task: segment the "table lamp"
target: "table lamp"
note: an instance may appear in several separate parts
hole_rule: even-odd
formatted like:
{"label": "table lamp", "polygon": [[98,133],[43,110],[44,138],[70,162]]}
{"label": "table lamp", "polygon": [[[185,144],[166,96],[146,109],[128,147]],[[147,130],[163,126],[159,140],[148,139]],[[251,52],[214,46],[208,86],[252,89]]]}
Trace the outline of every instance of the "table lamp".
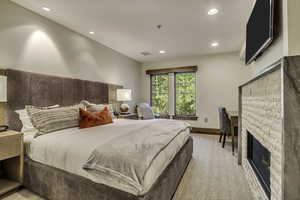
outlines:
{"label": "table lamp", "polygon": [[[117,101],[126,102],[127,100],[127,102],[132,100],[132,93],[131,89],[117,89]],[[122,103],[120,107],[121,114],[122,113],[128,113],[130,108],[128,104]]]}

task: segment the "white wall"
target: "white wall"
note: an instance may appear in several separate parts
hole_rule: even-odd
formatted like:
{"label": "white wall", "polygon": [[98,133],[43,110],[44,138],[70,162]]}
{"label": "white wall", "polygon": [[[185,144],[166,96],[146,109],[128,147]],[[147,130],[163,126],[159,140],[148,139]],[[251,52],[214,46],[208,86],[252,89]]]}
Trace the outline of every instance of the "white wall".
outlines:
{"label": "white wall", "polygon": [[[238,110],[238,86],[247,81],[252,75],[252,68],[244,66],[243,62],[239,59],[239,55],[238,51],[233,53],[191,57],[179,58],[168,61],[153,63],[147,63],[143,64],[143,83],[142,88],[144,101],[150,103],[150,76],[145,74],[145,70],[149,69],[186,66],[191,66],[198,65],[197,80],[197,116],[199,117],[198,121],[190,121],[194,127],[209,128],[219,128],[218,111],[218,106],[224,106],[229,110]],[[203,120],[208,117],[208,121],[206,124]]]}
{"label": "white wall", "polygon": [[133,90],[133,99],[132,104],[138,102],[140,98],[141,65],[140,63],[96,42],[70,30],[56,23],[23,8],[7,0],[0,0],[0,68],[10,68],[39,73],[90,80],[122,85]]}
{"label": "white wall", "polygon": [[300,16],[300,1],[298,0],[288,0],[287,2],[288,4],[286,10],[287,8],[287,13],[286,17],[287,17],[286,27],[284,27],[288,29],[288,37],[287,35],[288,43],[288,55],[291,56],[300,55],[300,26],[299,22]]}
{"label": "white wall", "polygon": [[275,40],[272,44],[263,54],[263,55],[250,65],[251,68],[253,68],[253,77],[261,73],[262,72],[271,65],[277,61],[284,56],[283,51],[283,39],[282,34],[280,37]]}

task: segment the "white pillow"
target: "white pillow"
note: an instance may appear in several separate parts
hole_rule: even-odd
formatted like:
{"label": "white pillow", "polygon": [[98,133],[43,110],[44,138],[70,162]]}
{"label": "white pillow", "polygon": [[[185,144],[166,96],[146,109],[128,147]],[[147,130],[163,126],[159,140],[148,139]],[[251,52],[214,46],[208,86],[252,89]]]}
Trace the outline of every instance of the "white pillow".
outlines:
{"label": "white pillow", "polygon": [[116,117],[114,115],[113,105],[111,104],[97,104],[91,103],[85,100],[83,100],[82,99],[81,104],[85,105],[85,110],[90,112],[93,113],[101,112],[105,107],[108,107],[109,111],[111,114],[112,118]]}
{"label": "white pillow", "polygon": [[[21,109],[23,110],[16,110],[15,112],[19,115],[19,119],[21,120],[23,126],[21,130],[21,132],[25,135],[23,136],[29,135],[34,136],[39,132],[33,125],[31,121],[31,119],[26,109]],[[58,105],[52,105],[54,106],[44,107],[38,107],[36,108],[43,109],[47,109],[56,108],[60,106]]]}
{"label": "white pillow", "polygon": [[28,114],[26,110],[27,109],[22,109],[24,110],[18,110],[14,111],[18,114],[19,114],[19,118],[21,121],[23,126],[21,130],[21,131],[25,136],[28,135],[33,135],[33,136],[37,134],[38,132],[38,130],[34,127]]}

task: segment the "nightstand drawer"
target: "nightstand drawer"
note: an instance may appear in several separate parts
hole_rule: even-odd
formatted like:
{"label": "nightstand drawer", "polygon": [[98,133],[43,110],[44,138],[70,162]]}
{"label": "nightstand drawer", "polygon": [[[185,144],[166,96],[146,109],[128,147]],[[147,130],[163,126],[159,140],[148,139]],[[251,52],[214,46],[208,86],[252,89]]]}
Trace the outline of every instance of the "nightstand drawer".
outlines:
{"label": "nightstand drawer", "polygon": [[[21,152],[21,139],[22,139],[21,135],[9,135],[11,136],[2,137],[0,141],[0,160],[2,160],[18,156]],[[1,132],[0,135],[1,137]]]}

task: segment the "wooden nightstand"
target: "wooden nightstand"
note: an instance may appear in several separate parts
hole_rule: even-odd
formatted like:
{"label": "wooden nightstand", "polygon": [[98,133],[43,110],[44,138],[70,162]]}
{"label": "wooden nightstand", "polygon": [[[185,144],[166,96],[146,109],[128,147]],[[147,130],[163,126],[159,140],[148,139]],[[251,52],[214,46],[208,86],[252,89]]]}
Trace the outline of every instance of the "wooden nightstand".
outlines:
{"label": "wooden nightstand", "polygon": [[23,177],[23,162],[24,158],[23,149],[23,134],[18,132],[8,130],[10,131],[0,132],[0,195],[1,195],[17,188],[22,185]]}
{"label": "wooden nightstand", "polygon": [[138,116],[137,113],[128,113],[130,114],[123,115],[121,114],[117,116],[117,118],[122,119],[129,119],[138,120]]}

